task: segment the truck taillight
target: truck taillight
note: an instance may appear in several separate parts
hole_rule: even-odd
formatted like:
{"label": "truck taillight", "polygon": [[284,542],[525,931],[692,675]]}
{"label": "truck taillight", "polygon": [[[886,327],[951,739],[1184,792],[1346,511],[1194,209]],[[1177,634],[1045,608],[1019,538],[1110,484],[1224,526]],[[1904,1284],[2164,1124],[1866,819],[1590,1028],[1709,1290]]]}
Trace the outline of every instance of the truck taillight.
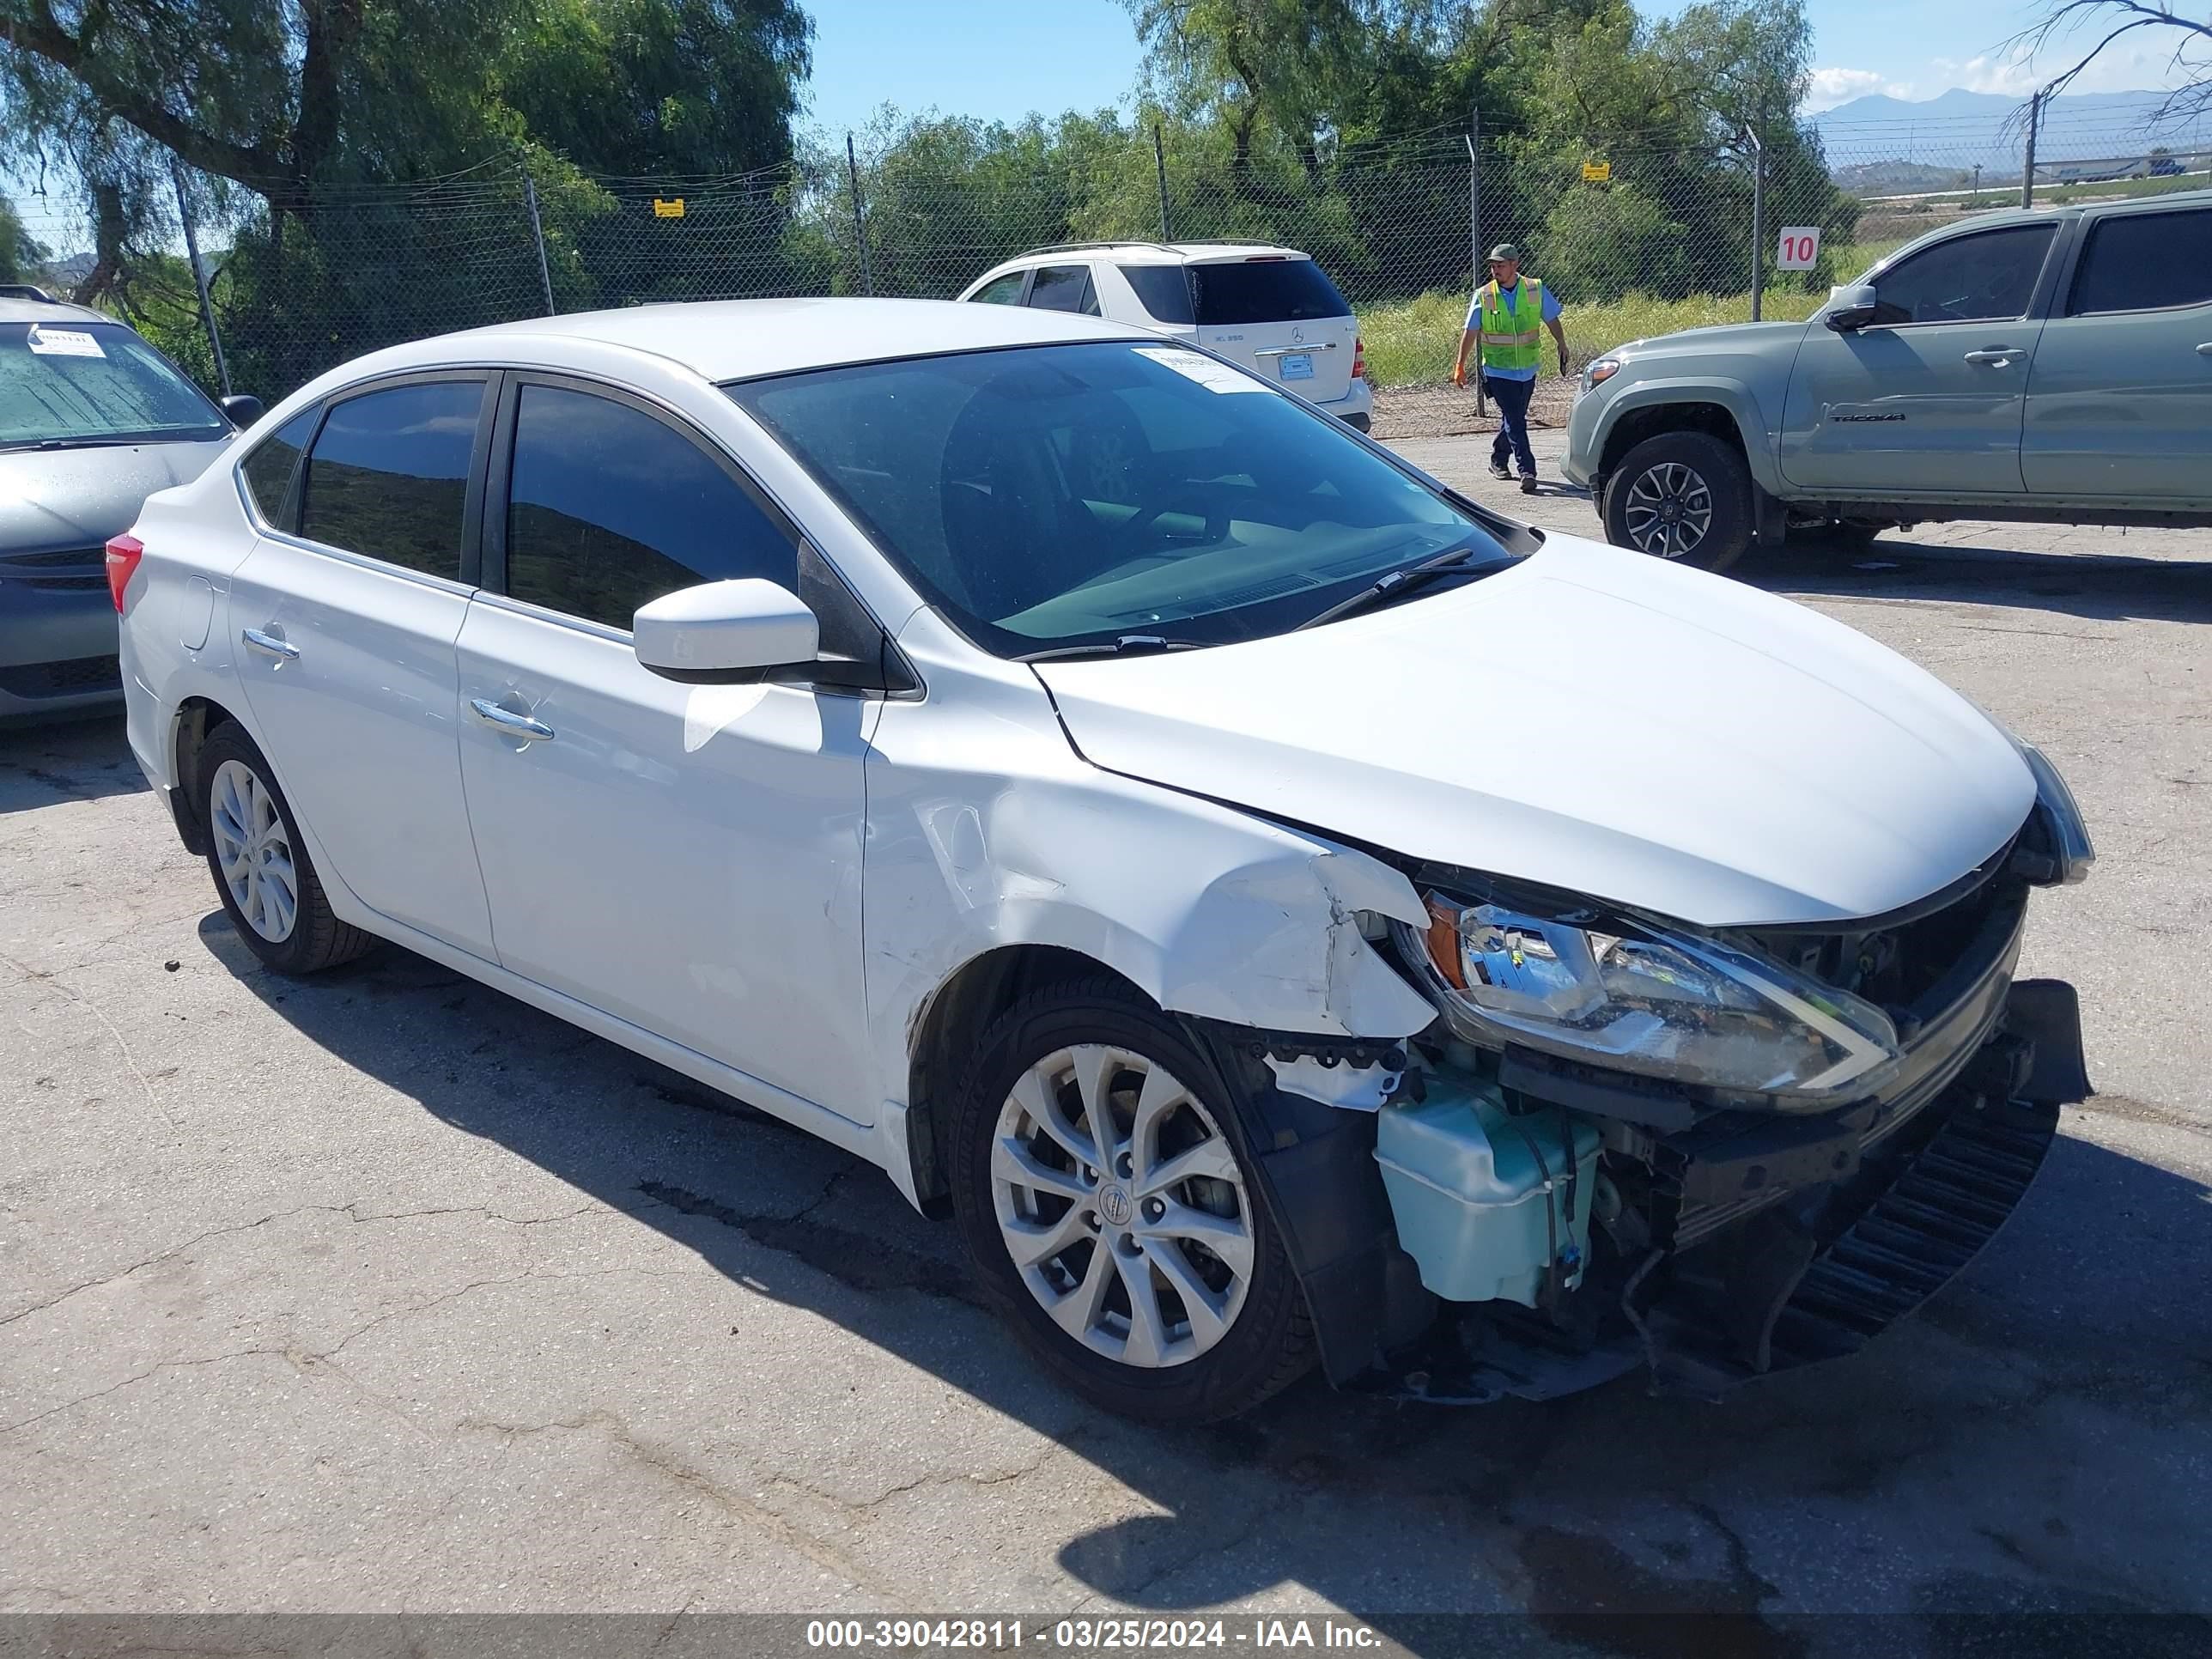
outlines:
{"label": "truck taillight", "polygon": [[1355,380],[1364,380],[1364,339],[1356,337],[1351,377]]}
{"label": "truck taillight", "polygon": [[105,547],[105,566],[107,580],[115,610],[120,615],[125,610],[124,598],[126,588],[143,555],[143,544],[131,535],[123,534],[110,539]]}

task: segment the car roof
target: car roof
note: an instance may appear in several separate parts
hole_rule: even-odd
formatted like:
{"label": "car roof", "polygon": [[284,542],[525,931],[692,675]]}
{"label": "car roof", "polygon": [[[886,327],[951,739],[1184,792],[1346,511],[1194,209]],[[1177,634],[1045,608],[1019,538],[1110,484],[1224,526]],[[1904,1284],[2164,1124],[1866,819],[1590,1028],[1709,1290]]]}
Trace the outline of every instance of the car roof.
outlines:
{"label": "car roof", "polygon": [[833,366],[1030,344],[1156,337],[1119,325],[1075,313],[929,300],[791,298],[670,303],[534,318],[441,336],[389,349],[347,365],[338,378],[348,381],[362,374],[499,360],[506,349],[563,341],[596,343],[648,353],[684,365],[711,381],[721,382]]}
{"label": "car roof", "polygon": [[117,319],[84,307],[60,301],[43,301],[0,295],[0,323],[58,322],[107,324],[120,327],[128,326]]}
{"label": "car roof", "polygon": [[1158,241],[1136,240],[1123,241],[1106,240],[1052,245],[1028,250],[993,268],[994,271],[1092,258],[1104,258],[1131,264],[1175,264],[1236,262],[1255,258],[1304,260],[1311,257],[1303,251],[1283,246],[1255,241]]}

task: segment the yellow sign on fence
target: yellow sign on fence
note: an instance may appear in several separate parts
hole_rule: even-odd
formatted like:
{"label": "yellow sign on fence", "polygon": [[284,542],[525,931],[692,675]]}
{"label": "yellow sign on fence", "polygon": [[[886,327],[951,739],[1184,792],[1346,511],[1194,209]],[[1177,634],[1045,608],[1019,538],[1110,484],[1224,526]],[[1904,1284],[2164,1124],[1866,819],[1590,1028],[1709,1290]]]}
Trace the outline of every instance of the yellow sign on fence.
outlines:
{"label": "yellow sign on fence", "polygon": [[680,219],[685,216],[685,203],[684,198],[664,199],[656,198],[652,202],[653,214],[658,218]]}
{"label": "yellow sign on fence", "polygon": [[1582,168],[1583,180],[1587,183],[1608,183],[1610,179],[1610,161],[1584,161]]}

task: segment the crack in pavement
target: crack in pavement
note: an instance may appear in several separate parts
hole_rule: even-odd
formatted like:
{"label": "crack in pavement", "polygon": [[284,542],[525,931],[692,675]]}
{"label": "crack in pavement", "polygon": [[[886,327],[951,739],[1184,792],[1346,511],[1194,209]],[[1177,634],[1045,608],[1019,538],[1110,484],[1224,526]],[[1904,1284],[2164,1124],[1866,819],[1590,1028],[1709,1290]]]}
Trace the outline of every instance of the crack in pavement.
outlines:
{"label": "crack in pavement", "polygon": [[526,1272],[473,1281],[425,1301],[389,1311],[360,1326],[328,1348],[311,1351],[293,1347],[254,1346],[212,1356],[161,1361],[113,1384],[51,1407],[27,1418],[0,1426],[0,1437],[12,1435],[52,1416],[102,1398],[167,1371],[220,1364],[254,1357],[283,1358],[301,1375],[313,1377],[320,1365],[356,1388],[362,1386],[347,1372],[328,1362],[356,1340],[387,1324],[435,1309],[481,1290],[523,1282],[593,1279],[622,1276],[713,1278],[712,1271],[696,1268],[657,1269],[625,1266],[568,1273]]}
{"label": "crack in pavement", "polygon": [[305,1205],[266,1215],[253,1221],[215,1228],[129,1267],[76,1285],[46,1300],[0,1318],[0,1329],[38,1312],[54,1308],[78,1295],[122,1280],[178,1257],[213,1239],[252,1231],[284,1219],[307,1213],[343,1214],[357,1224],[385,1221],[402,1221],[461,1214],[481,1214],[489,1220],[515,1226],[543,1225],[597,1212],[619,1214],[613,1206],[595,1203],[549,1217],[525,1218],[506,1216],[483,1206],[459,1206],[399,1212],[359,1214],[357,1203],[343,1206]]}

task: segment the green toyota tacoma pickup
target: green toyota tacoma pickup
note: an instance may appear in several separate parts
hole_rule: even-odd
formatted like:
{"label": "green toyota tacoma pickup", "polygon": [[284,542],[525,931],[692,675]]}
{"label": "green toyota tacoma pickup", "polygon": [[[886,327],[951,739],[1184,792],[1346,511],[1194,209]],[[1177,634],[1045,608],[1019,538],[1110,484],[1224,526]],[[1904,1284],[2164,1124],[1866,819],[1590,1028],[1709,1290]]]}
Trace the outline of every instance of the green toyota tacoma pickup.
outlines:
{"label": "green toyota tacoma pickup", "polygon": [[1728,567],[1753,543],[1775,547],[1794,533],[1868,540],[1885,528],[1954,519],[2177,526],[2212,526],[2212,191],[1978,216],[1921,238],[1886,258],[1857,283],[1838,287],[1809,321],[1711,327],[1625,345],[1584,369],[1569,428],[1565,475],[1590,489],[1611,542],[1716,570]]}

